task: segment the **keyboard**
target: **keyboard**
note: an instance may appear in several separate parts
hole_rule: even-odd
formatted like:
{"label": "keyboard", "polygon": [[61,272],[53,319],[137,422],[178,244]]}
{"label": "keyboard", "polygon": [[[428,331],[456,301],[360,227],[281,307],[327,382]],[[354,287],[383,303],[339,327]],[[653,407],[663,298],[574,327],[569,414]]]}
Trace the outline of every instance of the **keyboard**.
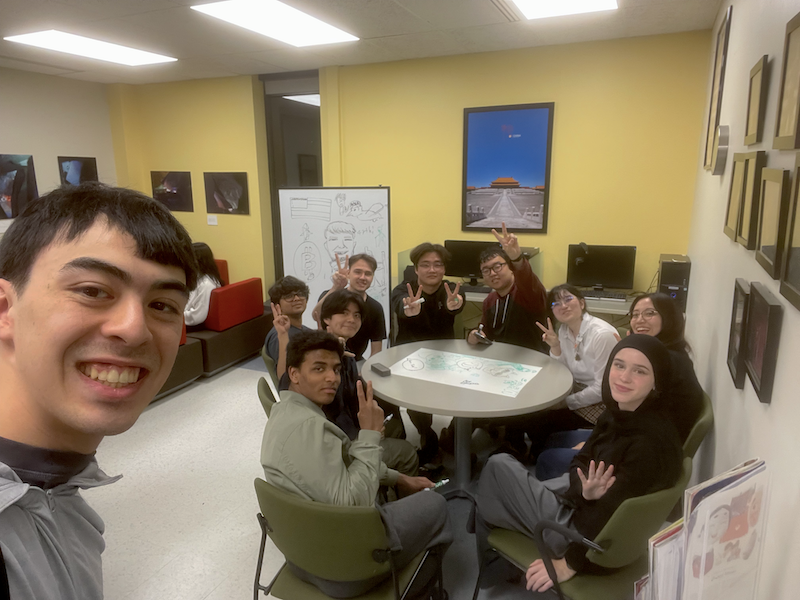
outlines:
{"label": "keyboard", "polygon": [[491,292],[492,288],[487,286],[475,285],[475,286],[467,284],[462,284],[460,288],[460,292],[484,293],[487,294]]}
{"label": "keyboard", "polygon": [[607,300],[620,301],[624,302],[627,298],[627,294],[623,292],[615,292],[603,290],[585,290],[583,294],[585,298],[589,298]]}

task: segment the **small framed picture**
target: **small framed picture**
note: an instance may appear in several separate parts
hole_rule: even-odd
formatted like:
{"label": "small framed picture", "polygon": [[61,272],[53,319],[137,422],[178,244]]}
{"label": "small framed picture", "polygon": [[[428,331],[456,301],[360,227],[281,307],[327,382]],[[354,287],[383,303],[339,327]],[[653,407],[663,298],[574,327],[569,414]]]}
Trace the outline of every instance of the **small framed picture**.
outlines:
{"label": "small framed picture", "polygon": [[757,233],[759,205],[759,195],[761,180],[761,175],[767,155],[763,151],[745,153],[746,166],[744,188],[742,196],[742,202],[736,240],[750,251],[755,248]]}
{"label": "small framed picture", "polygon": [[800,12],[787,23],[782,60],[782,66],[775,127],[775,136],[773,142],[773,148],[782,150],[800,148]]}
{"label": "small framed picture", "polygon": [[711,170],[713,165],[712,157],[715,137],[719,123],[724,79],[732,12],[732,6],[729,6],[715,36],[714,55],[714,68],[711,94],[706,134],[706,140],[704,158],[704,168]]}
{"label": "small framed picture", "polygon": [[158,171],[151,171],[151,182],[153,193],[153,198],[159,201],[172,211],[185,212],[194,212],[191,178],[190,172],[168,171],[170,172]]}
{"label": "small framed picture", "polygon": [[78,185],[81,183],[89,181],[98,181],[98,175],[96,158],[92,157],[65,157],[59,156],[58,159],[60,179],[62,185]]}
{"label": "small framed picture", "polygon": [[750,72],[747,112],[744,143],[750,145],[761,142],[764,124],[764,117],[767,97],[769,73],[768,66],[768,55],[763,55],[753,67]]}
{"label": "small framed picture", "polygon": [[795,160],[793,177],[794,181],[790,199],[790,214],[787,221],[788,227],[781,269],[781,277],[780,292],[796,309],[800,310],[800,219],[798,201],[800,182],[800,153],[798,153]]}
{"label": "small framed picture", "polygon": [[762,403],[770,403],[776,367],[783,311],[782,305],[764,285],[755,281],[751,286],[746,329],[745,350],[745,366],[750,380],[759,398]]}
{"label": "small framed picture", "polygon": [[746,177],[747,162],[745,153],[737,153],[733,155],[733,171],[732,175],[726,214],[726,219],[723,230],[725,234],[734,242],[737,240],[737,233],[742,203],[742,199]]}
{"label": "small framed picture", "polygon": [[756,260],[770,275],[774,279],[779,279],[787,226],[787,220],[789,205],[790,191],[788,170],[763,168],[761,179],[760,204],[758,226],[758,235],[756,243]]}
{"label": "small framed picture", "polygon": [[204,178],[206,201],[207,213],[234,214],[249,215],[249,198],[246,172],[204,172]]}
{"label": "small framed picture", "polygon": [[746,280],[737,277],[735,282],[727,359],[727,364],[736,388],[743,389],[746,371],[744,363],[744,353],[750,286]]}

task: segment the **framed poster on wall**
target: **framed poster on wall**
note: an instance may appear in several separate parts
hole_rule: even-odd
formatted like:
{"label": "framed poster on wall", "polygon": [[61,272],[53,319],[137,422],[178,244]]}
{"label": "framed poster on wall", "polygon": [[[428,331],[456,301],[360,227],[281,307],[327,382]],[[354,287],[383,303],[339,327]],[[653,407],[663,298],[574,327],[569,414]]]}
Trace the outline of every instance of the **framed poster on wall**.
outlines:
{"label": "framed poster on wall", "polygon": [[[276,244],[280,246],[281,258],[276,265],[276,274],[280,276],[291,275],[305,282],[310,289],[309,306],[313,307],[322,293],[326,292],[332,285],[331,277],[337,269],[337,257],[342,265],[348,257],[363,253],[372,256],[378,264],[372,284],[367,293],[383,306],[387,327],[390,322],[389,301],[391,290],[390,211],[388,187],[372,188],[293,188],[279,189],[278,218],[280,234]],[[308,308],[304,314],[304,324],[315,329],[317,325]]]}
{"label": "framed poster on wall", "polygon": [[554,103],[545,103],[474,108],[464,109],[464,134],[462,231],[488,231],[505,223],[508,231],[527,233],[546,233],[548,220],[551,154]]}

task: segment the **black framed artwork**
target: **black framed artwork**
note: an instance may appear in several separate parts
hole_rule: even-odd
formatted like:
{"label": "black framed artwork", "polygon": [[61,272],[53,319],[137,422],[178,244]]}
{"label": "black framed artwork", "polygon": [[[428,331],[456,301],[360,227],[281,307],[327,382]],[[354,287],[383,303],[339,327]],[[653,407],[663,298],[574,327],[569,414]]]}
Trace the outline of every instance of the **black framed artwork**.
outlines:
{"label": "black framed artwork", "polygon": [[464,133],[462,231],[488,231],[505,223],[508,231],[528,233],[546,233],[549,209],[550,174],[554,102],[533,104],[472,108],[464,109]]}
{"label": "black framed artwork", "polygon": [[743,389],[746,371],[744,361],[744,354],[750,285],[745,279],[737,278],[735,282],[727,359],[727,364],[736,388]]}
{"label": "black framed artwork", "polygon": [[191,176],[191,172],[167,171],[151,171],[151,184],[154,198],[162,203],[172,211],[183,212],[194,212]]}
{"label": "black framed artwork", "polygon": [[723,231],[734,243],[737,239],[737,232],[740,215],[746,177],[747,163],[747,154],[743,153],[737,153],[733,155],[733,172],[732,174],[726,213],[726,219],[724,224]]}
{"label": "black framed artwork", "polygon": [[0,154],[0,220],[12,219],[19,215],[29,203],[38,198],[38,189],[36,180],[33,156],[20,154]]}
{"label": "black framed artwork", "polygon": [[738,223],[736,240],[750,251],[755,248],[757,234],[759,205],[759,195],[761,183],[761,175],[766,159],[766,153],[762,151],[745,153],[746,166],[744,186]]}
{"label": "black framed artwork", "polygon": [[58,156],[57,161],[58,159],[60,180],[62,185],[78,185],[81,183],[89,181],[99,181],[96,158],[90,157]]}
{"label": "black framed artwork", "polygon": [[787,222],[788,226],[785,244],[785,248],[781,268],[781,277],[780,292],[796,309],[800,310],[800,221],[798,199],[800,184],[800,153],[797,153],[795,161],[793,177],[794,181],[790,198],[790,215]]}
{"label": "black framed artwork", "polygon": [[249,215],[249,198],[246,172],[205,172],[204,177],[207,213],[212,213]]}
{"label": "black framed artwork", "polygon": [[715,137],[720,119],[720,113],[727,55],[732,13],[732,6],[729,6],[714,39],[714,68],[706,134],[706,140],[704,158],[704,167],[709,170],[713,168],[713,153]]}
{"label": "black framed artwork", "polygon": [[776,366],[783,312],[783,307],[774,295],[762,284],[754,281],[751,285],[747,319],[745,343],[745,365],[748,376],[761,402],[768,404],[771,400]]}
{"label": "black framed artwork", "polygon": [[758,234],[756,245],[756,260],[770,275],[774,279],[779,279],[787,226],[787,220],[790,194],[788,170],[763,168],[761,178],[760,205],[759,211]]}
{"label": "black framed artwork", "polygon": [[780,87],[777,105],[777,113],[775,123],[775,134],[773,142],[773,148],[782,150],[793,149],[800,147],[800,12],[787,23],[782,60]]}

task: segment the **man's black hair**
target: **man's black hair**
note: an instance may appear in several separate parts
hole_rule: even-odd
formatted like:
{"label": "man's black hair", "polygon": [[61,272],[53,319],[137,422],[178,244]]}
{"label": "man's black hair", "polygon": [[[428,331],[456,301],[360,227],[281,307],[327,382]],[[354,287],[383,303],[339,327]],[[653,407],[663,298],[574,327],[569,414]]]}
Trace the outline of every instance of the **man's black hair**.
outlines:
{"label": "man's black hair", "polygon": [[129,189],[109,186],[96,182],[88,182],[75,186],[63,186],[29,203],[11,225],[0,241],[0,277],[11,282],[19,293],[23,291],[29,279],[33,264],[44,249],[54,243],[70,243],[81,236],[103,217],[109,226],[129,235],[134,239],[138,257],[164,265],[173,266],[183,270],[189,291],[196,286],[198,267],[189,234],[163,205],[142,193]]}
{"label": "man's black hair", "polygon": [[310,292],[308,287],[304,282],[293,276],[285,276],[274,283],[268,290],[268,294],[272,303],[279,304],[280,300],[285,296],[292,293],[299,293],[308,299]]}
{"label": "man's black hair", "polygon": [[479,265],[482,265],[497,256],[501,257],[509,266],[512,261],[504,250],[499,246],[495,246],[489,247],[482,251],[479,257]]}
{"label": "man's black hair", "polygon": [[360,254],[356,254],[349,258],[349,262],[348,264],[350,267],[359,261],[363,261],[367,263],[370,267],[374,274],[377,269],[377,262],[375,258],[368,254],[362,253]]}
{"label": "man's black hair", "polygon": [[415,267],[417,266],[421,258],[426,254],[432,252],[437,253],[439,256],[441,261],[447,265],[451,259],[451,254],[445,247],[439,244],[433,244],[425,241],[424,243],[420,244],[411,250],[410,256],[411,260]]}
{"label": "man's black hair", "polygon": [[324,322],[335,314],[343,314],[348,307],[352,304],[356,305],[359,312],[363,317],[365,309],[365,303],[359,294],[350,290],[337,290],[328,295],[325,299],[321,308],[320,319],[323,323],[323,327],[327,328]]}
{"label": "man's black hair", "polygon": [[287,347],[287,358],[286,365],[287,369],[291,367],[299,369],[305,358],[308,353],[317,350],[326,350],[336,353],[341,361],[343,354],[343,349],[338,339],[330,333],[318,330],[304,330],[291,337]]}

